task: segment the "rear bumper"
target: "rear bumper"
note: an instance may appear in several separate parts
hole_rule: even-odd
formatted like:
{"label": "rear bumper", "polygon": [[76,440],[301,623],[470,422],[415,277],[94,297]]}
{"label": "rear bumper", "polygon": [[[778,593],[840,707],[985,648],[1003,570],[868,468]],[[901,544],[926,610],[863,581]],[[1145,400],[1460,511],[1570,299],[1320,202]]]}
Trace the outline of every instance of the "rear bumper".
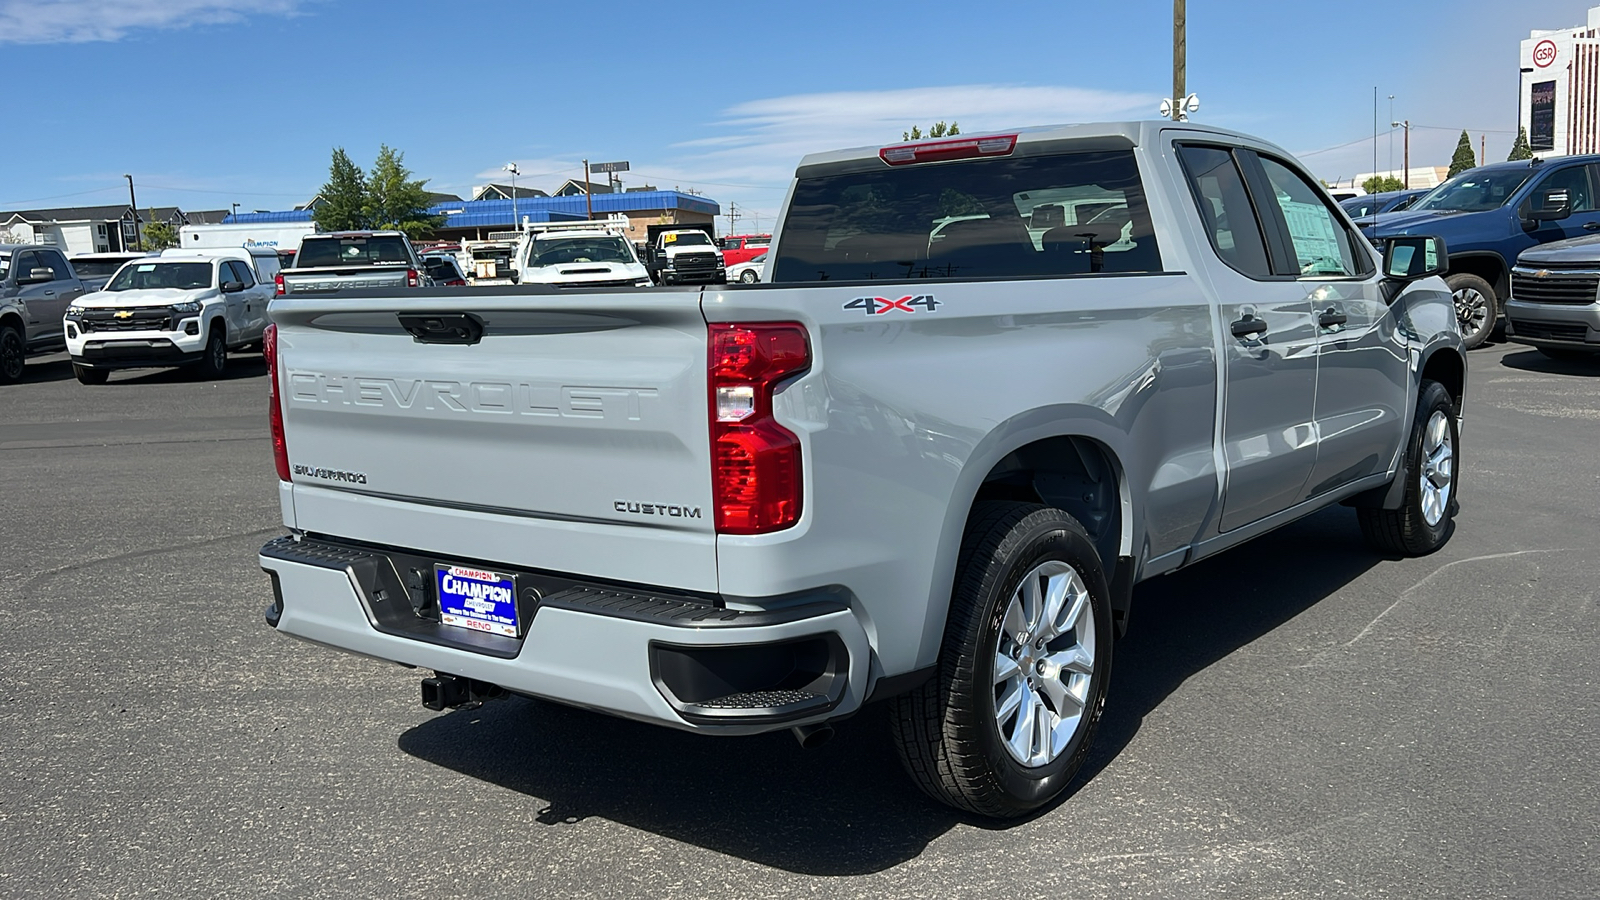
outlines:
{"label": "rear bumper", "polygon": [[1530,303],[1512,298],[1506,302],[1505,313],[1507,322],[1506,335],[1508,340],[1529,345],[1556,348],[1585,349],[1600,352],[1600,304],[1572,305],[1545,303]]}
{"label": "rear bumper", "polygon": [[524,596],[525,637],[514,639],[445,626],[416,614],[401,572],[421,557],[321,540],[281,538],[264,545],[258,560],[273,582],[275,597],[266,621],[285,634],[362,655],[490,683],[510,691],[682,729],[731,734],[749,734],[839,717],[860,707],[869,677],[870,651],[865,631],[846,603],[830,596],[794,600],[778,610],[754,612],[727,610],[702,599],[648,591],[604,587],[570,579],[558,590],[545,583],[544,597]]}

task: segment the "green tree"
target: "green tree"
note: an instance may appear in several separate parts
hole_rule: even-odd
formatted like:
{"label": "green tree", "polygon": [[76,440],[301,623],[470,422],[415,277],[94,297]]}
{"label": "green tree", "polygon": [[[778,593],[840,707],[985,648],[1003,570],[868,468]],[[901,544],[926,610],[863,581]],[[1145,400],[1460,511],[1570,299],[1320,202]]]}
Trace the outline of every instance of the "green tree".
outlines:
{"label": "green tree", "polygon": [[1519,126],[1518,133],[1508,157],[1508,161],[1533,159],[1533,155],[1525,128]]}
{"label": "green tree", "polygon": [[363,210],[373,228],[401,230],[413,239],[425,236],[443,224],[445,216],[427,214],[427,209],[431,204],[425,187],[426,179],[412,179],[410,171],[403,164],[404,154],[383,144],[367,180],[367,194]]}
{"label": "green tree", "polygon": [[1452,158],[1447,177],[1453,177],[1460,173],[1476,167],[1477,161],[1467,131],[1463,130]]}
{"label": "green tree", "polygon": [[1401,179],[1391,176],[1381,176],[1375,175],[1362,183],[1362,187],[1368,194],[1372,194],[1403,190],[1405,186]]}
{"label": "green tree", "polygon": [[149,250],[162,250],[178,246],[179,236],[177,229],[171,224],[157,219],[153,207],[148,212],[148,224],[144,225],[142,231],[144,249]]}
{"label": "green tree", "polygon": [[948,125],[942,121],[937,122],[924,134],[918,126],[913,126],[911,130],[903,133],[903,141],[919,140],[924,137],[931,138],[952,137],[960,134],[959,124],[953,120]]}
{"label": "green tree", "polygon": [[322,201],[313,212],[313,218],[319,230],[328,231],[359,230],[372,227],[364,209],[367,191],[366,179],[362,172],[350,159],[343,149],[337,147],[333,149],[328,180],[318,193]]}

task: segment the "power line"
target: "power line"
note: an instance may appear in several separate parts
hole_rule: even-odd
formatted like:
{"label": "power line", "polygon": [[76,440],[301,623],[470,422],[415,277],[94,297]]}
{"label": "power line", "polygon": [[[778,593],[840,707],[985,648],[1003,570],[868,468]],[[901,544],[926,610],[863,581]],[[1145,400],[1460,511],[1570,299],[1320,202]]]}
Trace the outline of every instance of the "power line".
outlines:
{"label": "power line", "polygon": [[121,191],[122,185],[118,185],[84,191],[23,200],[7,201],[0,201],[0,206],[15,206],[49,200],[93,194],[114,190]]}

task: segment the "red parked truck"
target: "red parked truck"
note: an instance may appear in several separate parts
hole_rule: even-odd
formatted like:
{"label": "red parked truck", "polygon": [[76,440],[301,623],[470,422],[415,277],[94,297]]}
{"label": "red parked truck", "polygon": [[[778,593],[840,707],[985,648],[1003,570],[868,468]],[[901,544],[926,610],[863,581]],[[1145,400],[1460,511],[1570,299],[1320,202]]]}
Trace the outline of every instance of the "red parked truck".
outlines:
{"label": "red parked truck", "polygon": [[748,261],[768,250],[771,240],[771,234],[750,234],[748,235],[733,235],[722,238],[719,242],[724,259],[725,267]]}

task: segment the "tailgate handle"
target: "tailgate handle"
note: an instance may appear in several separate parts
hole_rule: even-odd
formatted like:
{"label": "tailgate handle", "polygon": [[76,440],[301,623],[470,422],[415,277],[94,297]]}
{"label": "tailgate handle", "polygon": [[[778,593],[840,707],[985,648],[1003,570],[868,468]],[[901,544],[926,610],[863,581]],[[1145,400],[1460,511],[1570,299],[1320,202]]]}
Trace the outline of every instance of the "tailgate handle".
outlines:
{"label": "tailgate handle", "polygon": [[472,345],[479,342],[485,333],[482,319],[472,313],[396,313],[400,324],[417,342],[426,343]]}

